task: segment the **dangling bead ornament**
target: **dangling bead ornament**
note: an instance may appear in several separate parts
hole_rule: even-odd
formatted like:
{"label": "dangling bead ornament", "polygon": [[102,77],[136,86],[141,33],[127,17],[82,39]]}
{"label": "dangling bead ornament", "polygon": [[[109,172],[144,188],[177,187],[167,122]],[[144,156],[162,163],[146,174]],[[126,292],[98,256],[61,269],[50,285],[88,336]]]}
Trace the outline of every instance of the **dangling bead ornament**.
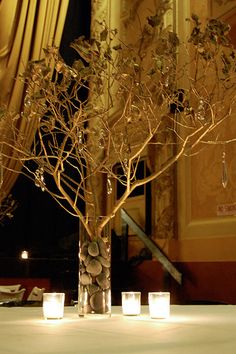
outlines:
{"label": "dangling bead ornament", "polygon": [[205,100],[201,99],[200,98],[197,110],[195,114],[195,116],[198,120],[203,121],[205,120],[205,114],[204,101]]}
{"label": "dangling bead ornament", "polygon": [[79,131],[78,134],[78,141],[79,151],[80,153],[83,149],[83,135],[82,131]]}
{"label": "dangling bead ornament", "polygon": [[102,128],[99,133],[98,145],[99,149],[104,149],[105,143],[104,131]]}
{"label": "dangling bead ornament", "polygon": [[165,75],[165,79],[164,86],[167,88],[169,85],[169,68],[167,65]]}
{"label": "dangling bead ornament", "polygon": [[2,159],[3,161],[2,155],[0,152],[0,188],[2,186],[3,182],[3,167],[2,164],[3,166],[3,162]]}
{"label": "dangling bead ornament", "polygon": [[43,191],[45,191],[45,187],[46,185],[44,179],[44,171],[43,167],[39,167],[35,172],[35,186],[39,187]]}
{"label": "dangling bead ornament", "polygon": [[29,95],[27,94],[24,99],[24,106],[28,108],[30,108],[32,104],[32,101]]}
{"label": "dangling bead ornament", "polygon": [[123,163],[123,168],[125,176],[127,176],[128,172],[128,159],[126,158],[124,158]]}
{"label": "dangling bead ornament", "polygon": [[111,177],[108,173],[107,180],[107,193],[109,196],[112,192],[112,185],[110,177]]}
{"label": "dangling bead ornament", "polygon": [[224,151],[222,154],[222,185],[225,189],[228,183],[228,175],[227,166],[225,158],[226,155]]}

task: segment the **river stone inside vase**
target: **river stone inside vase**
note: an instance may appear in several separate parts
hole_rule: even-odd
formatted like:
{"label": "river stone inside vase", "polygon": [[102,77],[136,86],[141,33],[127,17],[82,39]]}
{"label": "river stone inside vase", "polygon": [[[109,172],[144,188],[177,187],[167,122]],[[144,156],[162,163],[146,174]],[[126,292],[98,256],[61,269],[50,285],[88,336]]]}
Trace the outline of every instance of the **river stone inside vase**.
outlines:
{"label": "river stone inside vase", "polygon": [[79,255],[80,260],[79,264],[79,315],[82,316],[90,313],[105,314],[110,312],[110,265],[111,267],[110,258],[110,245],[101,238],[90,241],[87,240],[82,242]]}

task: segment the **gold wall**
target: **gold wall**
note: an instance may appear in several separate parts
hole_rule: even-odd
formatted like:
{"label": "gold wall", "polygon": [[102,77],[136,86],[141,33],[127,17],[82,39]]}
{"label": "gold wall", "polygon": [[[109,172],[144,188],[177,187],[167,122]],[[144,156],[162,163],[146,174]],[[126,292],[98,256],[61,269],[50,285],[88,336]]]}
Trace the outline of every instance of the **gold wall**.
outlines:
{"label": "gold wall", "polygon": [[[157,195],[155,182],[152,190],[153,208],[152,214],[153,222],[153,232],[152,236],[173,261],[183,262],[188,261],[236,261],[236,217],[232,215],[218,215],[219,207],[236,203],[236,145],[231,143],[226,145],[216,145],[205,148],[196,156],[183,159],[177,164],[177,177],[175,185],[168,185],[168,193],[163,193],[164,197]],[[234,33],[236,20],[236,1],[202,0],[172,0],[173,10],[166,19],[177,31],[181,37],[186,37],[190,32],[189,24],[185,19],[196,13],[203,21],[210,17],[217,17],[229,22],[232,27],[232,38],[236,37]],[[131,12],[139,11],[144,17],[146,9],[154,5],[152,0],[126,0],[101,2],[94,0],[93,14],[108,19],[111,26],[119,29],[124,38],[128,35],[129,39],[132,37],[136,22],[129,23],[129,30],[127,35],[127,21]],[[161,237],[156,226],[160,223],[160,216],[166,208],[170,210],[171,206],[177,224],[173,229],[165,219],[166,230]],[[219,139],[233,139],[236,135],[236,130],[234,122],[235,117],[233,115],[231,119],[219,133]],[[222,152],[225,152],[228,175],[228,183],[225,189],[222,185]],[[143,211],[143,200],[135,202],[135,213],[138,214],[138,204]],[[175,192],[177,200],[175,204],[170,196]],[[172,212],[165,216],[171,220]],[[140,213],[140,224],[144,215]]]}
{"label": "gold wall", "polygon": [[[236,148],[235,143],[223,145],[216,145],[205,148],[202,152],[193,157],[180,161],[178,165],[178,201],[177,205],[178,223],[178,240],[171,241],[171,248],[170,255],[173,260],[184,261],[236,261],[236,217],[232,213],[236,199],[235,177],[236,169],[235,170],[236,163],[235,156]],[[192,1],[190,4],[190,10],[198,14],[208,14],[209,17],[219,17],[226,21],[231,21],[232,30],[234,25],[233,20],[236,15],[236,6],[235,1],[225,2],[220,6],[218,1],[211,1],[207,2],[203,1]],[[232,139],[236,136],[235,122],[235,115],[232,115],[230,121],[219,131],[219,140]],[[227,167],[228,177],[228,183],[225,189],[222,185],[222,175],[223,171],[222,156],[224,152]],[[228,205],[227,215],[223,215],[222,211],[225,205]],[[234,12],[235,16],[231,16]]]}

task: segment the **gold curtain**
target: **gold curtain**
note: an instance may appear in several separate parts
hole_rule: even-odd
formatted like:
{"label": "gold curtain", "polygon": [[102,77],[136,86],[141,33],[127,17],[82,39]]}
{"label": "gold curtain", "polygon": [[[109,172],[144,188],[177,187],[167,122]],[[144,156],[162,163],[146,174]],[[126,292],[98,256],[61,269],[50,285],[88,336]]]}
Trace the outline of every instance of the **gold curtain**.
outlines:
{"label": "gold curtain", "polygon": [[[9,112],[20,113],[23,109],[24,84],[16,77],[24,72],[29,60],[38,60],[43,58],[43,49],[50,45],[59,46],[66,16],[69,0],[0,0],[0,106],[6,107]],[[8,169],[3,171],[3,181],[0,192],[0,200],[9,193],[17,178],[17,174],[10,170],[16,170],[20,171],[21,167],[20,163],[14,160],[14,153],[11,158],[4,162]],[[32,122],[20,123],[19,129],[24,135],[27,134],[27,143],[31,142],[34,136],[35,130]],[[3,128],[6,134],[7,126]],[[6,155],[9,155],[9,150]]]}

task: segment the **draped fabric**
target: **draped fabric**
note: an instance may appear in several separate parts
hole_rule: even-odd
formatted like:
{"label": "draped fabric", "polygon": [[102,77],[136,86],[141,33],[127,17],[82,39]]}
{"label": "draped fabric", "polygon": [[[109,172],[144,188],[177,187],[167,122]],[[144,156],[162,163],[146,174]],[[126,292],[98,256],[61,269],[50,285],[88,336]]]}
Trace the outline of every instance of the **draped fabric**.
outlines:
{"label": "draped fabric", "polygon": [[[67,11],[69,0],[0,0],[0,106],[15,114],[19,113],[23,110],[24,84],[18,78],[19,75],[24,73],[27,63],[31,60],[38,60],[43,58],[43,49],[50,45],[54,45],[59,47],[62,34]],[[3,173],[3,181],[0,192],[0,200],[9,193],[17,178],[17,174],[11,171],[20,171],[21,165],[18,160],[14,160],[14,152],[8,151],[4,155],[11,156],[3,164],[8,167]],[[19,121],[19,127],[20,133],[27,135],[27,144],[31,143],[35,133],[35,128],[33,122]],[[5,134],[11,133],[6,123],[1,123],[6,126],[1,127],[1,131]]]}

